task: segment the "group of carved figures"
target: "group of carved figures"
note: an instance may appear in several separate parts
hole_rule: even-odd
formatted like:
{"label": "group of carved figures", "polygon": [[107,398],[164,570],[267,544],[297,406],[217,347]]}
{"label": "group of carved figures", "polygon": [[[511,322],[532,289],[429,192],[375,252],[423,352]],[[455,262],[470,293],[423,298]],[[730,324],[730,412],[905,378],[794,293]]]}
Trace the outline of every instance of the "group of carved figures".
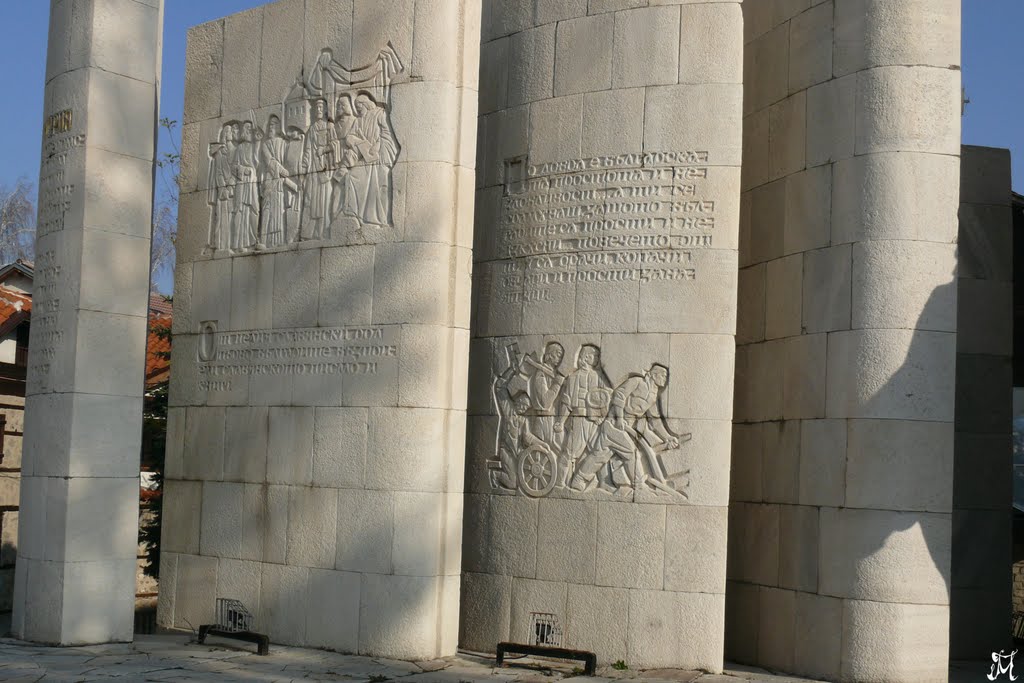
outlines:
{"label": "group of carved figures", "polygon": [[331,237],[331,222],[340,217],[352,217],[361,225],[391,226],[392,172],[400,150],[386,110],[368,91],[342,94],[337,100],[336,117],[331,120],[325,98],[314,99],[311,110],[312,122],[305,131],[293,126],[284,131],[279,115],[271,114],[263,131],[251,120],[224,123],[217,143],[211,144],[207,199],[211,209],[208,251],[229,250],[234,253],[279,246],[303,240],[319,240]]}
{"label": "group of carved figures", "polygon": [[631,374],[614,386],[602,366],[600,348],[584,343],[577,352],[574,369],[566,375],[560,370],[565,353],[561,343],[547,343],[539,360],[535,354],[521,355],[516,344],[507,346],[508,368],[493,380],[492,391],[499,418],[495,460],[488,461],[492,487],[542,497],[557,488],[582,492],[599,489],[615,495],[628,495],[640,487],[675,496],[682,496],[673,479],[680,473],[667,473],[660,454],[677,448],[691,436],[672,433],[661,410],[661,397],[670,377],[668,367],[655,362],[644,372]]}

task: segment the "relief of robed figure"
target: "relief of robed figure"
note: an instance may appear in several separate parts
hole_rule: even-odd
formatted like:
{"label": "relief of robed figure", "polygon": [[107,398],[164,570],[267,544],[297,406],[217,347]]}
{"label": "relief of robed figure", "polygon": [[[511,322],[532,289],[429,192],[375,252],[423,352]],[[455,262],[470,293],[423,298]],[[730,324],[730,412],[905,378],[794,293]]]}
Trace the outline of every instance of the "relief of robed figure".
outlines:
{"label": "relief of robed figure", "polygon": [[206,254],[229,250],[239,255],[254,249],[281,247],[302,240],[320,240],[331,237],[332,222],[344,216],[350,224],[392,226],[392,172],[401,149],[389,118],[392,78],[406,70],[391,43],[382,48],[373,62],[350,70],[334,60],[332,51],[325,47],[307,82],[301,79],[281,104],[281,113],[268,116],[266,133],[257,127],[255,110],[243,122],[229,121],[222,126],[218,140],[209,145],[207,202],[210,207],[210,224]]}
{"label": "relief of robed figure", "polygon": [[353,100],[350,94],[344,94],[337,99],[335,123],[336,143],[335,157],[339,162],[334,178],[336,184],[332,214],[335,218],[340,215],[356,216],[357,194],[353,176],[350,171],[358,162],[358,151],[348,143],[356,128],[358,121]]}
{"label": "relief of robed figure", "polygon": [[343,95],[338,101],[338,119],[336,125],[339,167],[336,177],[340,185],[334,214],[356,217],[362,224],[391,225],[392,171],[400,151],[387,111],[366,91],[357,94],[353,105],[350,95]]}
{"label": "relief of robed figure", "polygon": [[301,173],[305,174],[303,186],[304,198],[301,233],[301,239],[319,240],[329,236],[330,222],[332,217],[333,199],[333,172],[335,165],[335,154],[338,148],[335,129],[328,117],[327,102],[318,98],[313,105],[313,120],[306,133],[301,161]]}
{"label": "relief of robed figure", "polygon": [[222,126],[219,136],[219,141],[211,144],[209,152],[210,161],[207,179],[207,201],[211,208],[210,226],[206,251],[228,250],[234,206],[234,176],[232,170],[232,158],[234,153],[236,134],[236,125],[229,121]]}
{"label": "relief of robed figure", "polygon": [[323,50],[309,77],[309,87],[336,104],[335,125],[338,147],[334,156],[335,170],[335,197],[332,218],[348,217],[357,219],[361,225],[392,226],[392,171],[401,149],[390,121],[391,83],[396,75],[403,72],[405,68],[394,47],[389,42],[370,64],[350,69],[336,61],[330,48]]}
{"label": "relief of robed figure", "polygon": [[241,126],[241,136],[232,156],[232,172],[235,180],[234,203],[234,213],[232,221],[230,247],[232,251],[239,252],[247,250],[256,245],[259,226],[260,206],[259,187],[257,166],[258,162],[257,139],[253,121],[245,121]]}
{"label": "relief of robed figure", "polygon": [[284,156],[284,164],[290,177],[294,179],[293,186],[285,186],[288,192],[285,219],[285,239],[287,243],[293,243],[299,241],[302,204],[301,180],[299,176],[301,172],[301,163],[304,146],[304,131],[294,126],[288,128]]}
{"label": "relief of robed figure", "polygon": [[260,189],[262,199],[259,243],[261,247],[271,248],[285,244],[286,236],[286,221],[289,199],[299,189],[294,181],[289,178],[290,173],[286,163],[287,140],[282,135],[280,118],[272,114],[268,120],[266,137],[260,146],[259,157],[259,167]]}

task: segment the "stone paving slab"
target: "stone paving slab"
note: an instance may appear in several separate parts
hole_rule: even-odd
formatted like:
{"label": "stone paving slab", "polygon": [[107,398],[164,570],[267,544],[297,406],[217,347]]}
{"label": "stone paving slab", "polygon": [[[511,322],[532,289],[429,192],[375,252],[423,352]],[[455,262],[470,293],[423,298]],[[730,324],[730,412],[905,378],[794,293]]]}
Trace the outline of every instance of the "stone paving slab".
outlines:
{"label": "stone paving slab", "polygon": [[[572,663],[532,658],[507,659],[508,666],[496,669],[493,658],[466,652],[450,658],[416,663],[339,654],[333,652],[272,645],[269,656],[259,657],[246,645],[212,637],[203,645],[199,645],[186,633],[166,633],[155,635],[136,636],[136,643],[64,648],[38,646],[11,639],[0,639],[0,681],[15,683],[113,681],[256,683],[284,683],[318,681],[350,681],[354,683],[544,683],[561,680],[579,683],[775,683],[814,683],[809,679],[772,674],[766,670],[728,664],[723,674],[667,669],[640,671],[600,668],[596,677],[586,679]],[[982,670],[982,664],[961,663],[951,671],[951,681],[975,681],[974,673]]]}

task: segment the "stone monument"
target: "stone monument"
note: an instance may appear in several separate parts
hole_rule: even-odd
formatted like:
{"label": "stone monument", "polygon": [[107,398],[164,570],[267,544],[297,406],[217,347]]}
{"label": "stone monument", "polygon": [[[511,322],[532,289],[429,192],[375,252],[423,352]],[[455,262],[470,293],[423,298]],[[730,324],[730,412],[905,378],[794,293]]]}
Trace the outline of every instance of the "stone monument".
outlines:
{"label": "stone monument", "polygon": [[137,544],[141,419],[148,305],[150,242],[163,2],[159,0],[123,0],[93,3],[82,0],[51,0],[45,89],[33,308],[28,373],[13,623],[13,632],[21,639],[67,645],[132,640]]}
{"label": "stone monument", "polygon": [[736,2],[694,2],[628,9],[636,3],[491,3],[483,25],[475,246],[475,304],[471,345],[461,645],[489,651],[501,640],[529,642],[533,612],[555,615],[567,646],[596,652],[601,662],[627,661],[634,668],[673,667],[722,670],[727,510],[732,409],[742,117],[742,15]]}
{"label": "stone monument", "polygon": [[[216,598],[240,600],[275,642],[405,659],[430,659],[511,640],[591,650],[604,663],[717,670],[729,659],[833,681],[945,681],[949,653],[976,656],[1004,627],[985,617],[1007,609],[1008,576],[991,569],[1006,561],[1010,274],[1007,161],[996,153],[966,147],[961,194],[959,0],[658,0],[282,0],[194,28],[188,42],[159,622],[180,629],[213,622]],[[142,376],[161,6],[157,0],[52,0],[34,308],[13,630],[21,638],[64,644],[130,640]]]}
{"label": "stone monument", "polygon": [[410,659],[426,659],[455,654],[458,620],[473,198],[480,2],[423,3],[400,0],[283,0],[191,29],[188,44],[180,210],[159,621],[175,628],[210,623],[216,597],[240,599],[275,642]]}

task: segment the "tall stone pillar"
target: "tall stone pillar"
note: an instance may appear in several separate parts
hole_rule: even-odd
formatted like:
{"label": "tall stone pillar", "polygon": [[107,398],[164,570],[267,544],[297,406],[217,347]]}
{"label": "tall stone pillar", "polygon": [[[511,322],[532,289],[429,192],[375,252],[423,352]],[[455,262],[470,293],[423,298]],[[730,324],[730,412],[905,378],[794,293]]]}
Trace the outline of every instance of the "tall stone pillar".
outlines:
{"label": "tall stone pillar", "polygon": [[67,645],[132,640],[135,585],[142,397],[148,306],[150,241],[163,2],[159,0],[53,0],[51,7],[42,140],[33,318],[30,342],[13,631],[21,639]]}
{"label": "tall stone pillar", "polygon": [[240,599],[273,642],[406,659],[427,659],[455,654],[458,619],[473,194],[480,0],[283,0],[192,28],[188,38],[182,173],[159,613],[160,623],[185,629],[213,620],[216,598]]}
{"label": "tall stone pillar", "polygon": [[[492,650],[499,640],[547,641],[595,651],[602,662],[626,661],[629,666],[722,669],[726,536],[733,383],[741,142],[742,17],[739,3],[699,1],[630,9],[623,2],[494,2],[486,3],[482,45],[473,332],[471,347],[461,644],[472,649]],[[554,618],[554,627],[536,629],[533,620]]]}
{"label": "tall stone pillar", "polygon": [[828,680],[904,682],[947,679],[957,330],[956,252],[961,113],[959,0],[851,0],[781,4],[755,0],[744,3],[746,42],[743,196],[740,248],[739,305],[726,650],[729,659]]}

